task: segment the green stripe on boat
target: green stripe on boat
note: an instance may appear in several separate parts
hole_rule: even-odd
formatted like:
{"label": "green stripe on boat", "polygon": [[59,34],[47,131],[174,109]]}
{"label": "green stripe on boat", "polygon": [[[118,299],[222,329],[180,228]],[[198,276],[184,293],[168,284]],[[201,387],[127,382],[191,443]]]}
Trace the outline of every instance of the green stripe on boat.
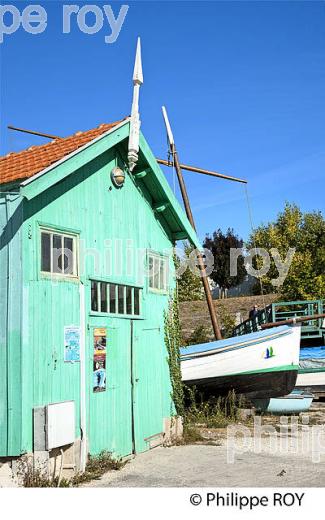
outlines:
{"label": "green stripe on boat", "polygon": [[231,374],[226,374],[230,376],[233,375],[244,375],[251,374],[264,373],[271,372],[292,371],[298,371],[299,367],[299,365],[282,365],[282,366],[267,368],[251,371],[237,373]]}

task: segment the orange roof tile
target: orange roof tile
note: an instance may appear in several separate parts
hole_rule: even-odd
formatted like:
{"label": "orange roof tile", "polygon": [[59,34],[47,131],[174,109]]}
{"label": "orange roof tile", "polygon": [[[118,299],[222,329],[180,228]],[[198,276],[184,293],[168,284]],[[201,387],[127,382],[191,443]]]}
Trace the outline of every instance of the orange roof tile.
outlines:
{"label": "orange roof tile", "polygon": [[96,128],[83,132],[76,132],[74,135],[63,138],[58,138],[48,143],[38,146],[32,146],[24,151],[8,153],[6,156],[0,157],[0,184],[8,183],[13,181],[26,179],[40,172],[86,144],[90,142],[122,122],[124,120],[106,124],[102,124]]}

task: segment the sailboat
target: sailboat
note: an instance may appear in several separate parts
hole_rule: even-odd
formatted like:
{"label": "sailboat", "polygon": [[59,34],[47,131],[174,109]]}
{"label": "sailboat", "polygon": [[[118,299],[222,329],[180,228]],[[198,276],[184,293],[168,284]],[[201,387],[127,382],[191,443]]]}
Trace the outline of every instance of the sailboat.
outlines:
{"label": "sailboat", "polygon": [[[191,386],[195,385],[202,391],[214,395],[222,395],[233,389],[238,393],[245,394],[249,397],[276,397],[289,394],[294,388],[296,381],[299,367],[300,327],[295,326],[291,327],[285,324],[278,328],[278,323],[268,324],[264,327],[275,326],[270,330],[264,330],[238,337],[222,340],[221,333],[207,278],[204,274],[201,278],[209,311],[212,327],[216,341],[180,349],[182,379],[184,383]],[[196,230],[195,224],[181,168],[246,184],[246,180],[218,174],[210,171],[187,166],[180,163],[170,123],[167,114],[166,108],[162,107],[163,114],[169,145],[169,151],[172,158],[172,164],[175,168],[186,214],[194,230]],[[205,262],[201,251],[197,251],[197,259],[198,267],[202,275],[205,270]],[[169,166],[169,161],[158,161]]]}
{"label": "sailboat", "polygon": [[301,326],[282,326],[234,337],[223,340],[181,348],[180,353],[182,377],[183,382],[190,386],[196,386],[198,390],[209,395],[223,395],[233,390],[250,398],[266,398],[277,397],[289,394],[295,387],[299,366],[299,355]]}

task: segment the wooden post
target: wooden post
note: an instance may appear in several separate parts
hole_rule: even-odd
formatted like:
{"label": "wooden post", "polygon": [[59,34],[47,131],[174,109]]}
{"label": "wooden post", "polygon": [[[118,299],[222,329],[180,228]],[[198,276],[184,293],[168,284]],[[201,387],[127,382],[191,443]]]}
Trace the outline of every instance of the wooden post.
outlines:
{"label": "wooden post", "polygon": [[[195,232],[196,228],[186,188],[181,169],[171,129],[165,107],[162,108],[162,109],[167,131],[170,148],[170,151],[173,157],[173,161],[175,165],[177,175],[182,196],[186,213],[187,216]],[[205,294],[215,338],[218,340],[222,339],[221,333],[217,318],[215,307],[214,307],[207,276],[201,276],[202,283],[204,288]],[[197,258],[201,275],[205,270],[204,261],[200,251]]]}

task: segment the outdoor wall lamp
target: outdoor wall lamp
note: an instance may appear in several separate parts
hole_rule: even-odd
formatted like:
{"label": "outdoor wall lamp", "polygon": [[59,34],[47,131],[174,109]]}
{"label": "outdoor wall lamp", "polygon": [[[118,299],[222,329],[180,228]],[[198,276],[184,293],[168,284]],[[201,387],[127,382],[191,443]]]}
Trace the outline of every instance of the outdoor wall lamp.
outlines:
{"label": "outdoor wall lamp", "polygon": [[112,181],[115,186],[115,187],[120,188],[123,186],[125,179],[125,173],[122,169],[118,167],[114,167],[111,172],[111,177]]}

